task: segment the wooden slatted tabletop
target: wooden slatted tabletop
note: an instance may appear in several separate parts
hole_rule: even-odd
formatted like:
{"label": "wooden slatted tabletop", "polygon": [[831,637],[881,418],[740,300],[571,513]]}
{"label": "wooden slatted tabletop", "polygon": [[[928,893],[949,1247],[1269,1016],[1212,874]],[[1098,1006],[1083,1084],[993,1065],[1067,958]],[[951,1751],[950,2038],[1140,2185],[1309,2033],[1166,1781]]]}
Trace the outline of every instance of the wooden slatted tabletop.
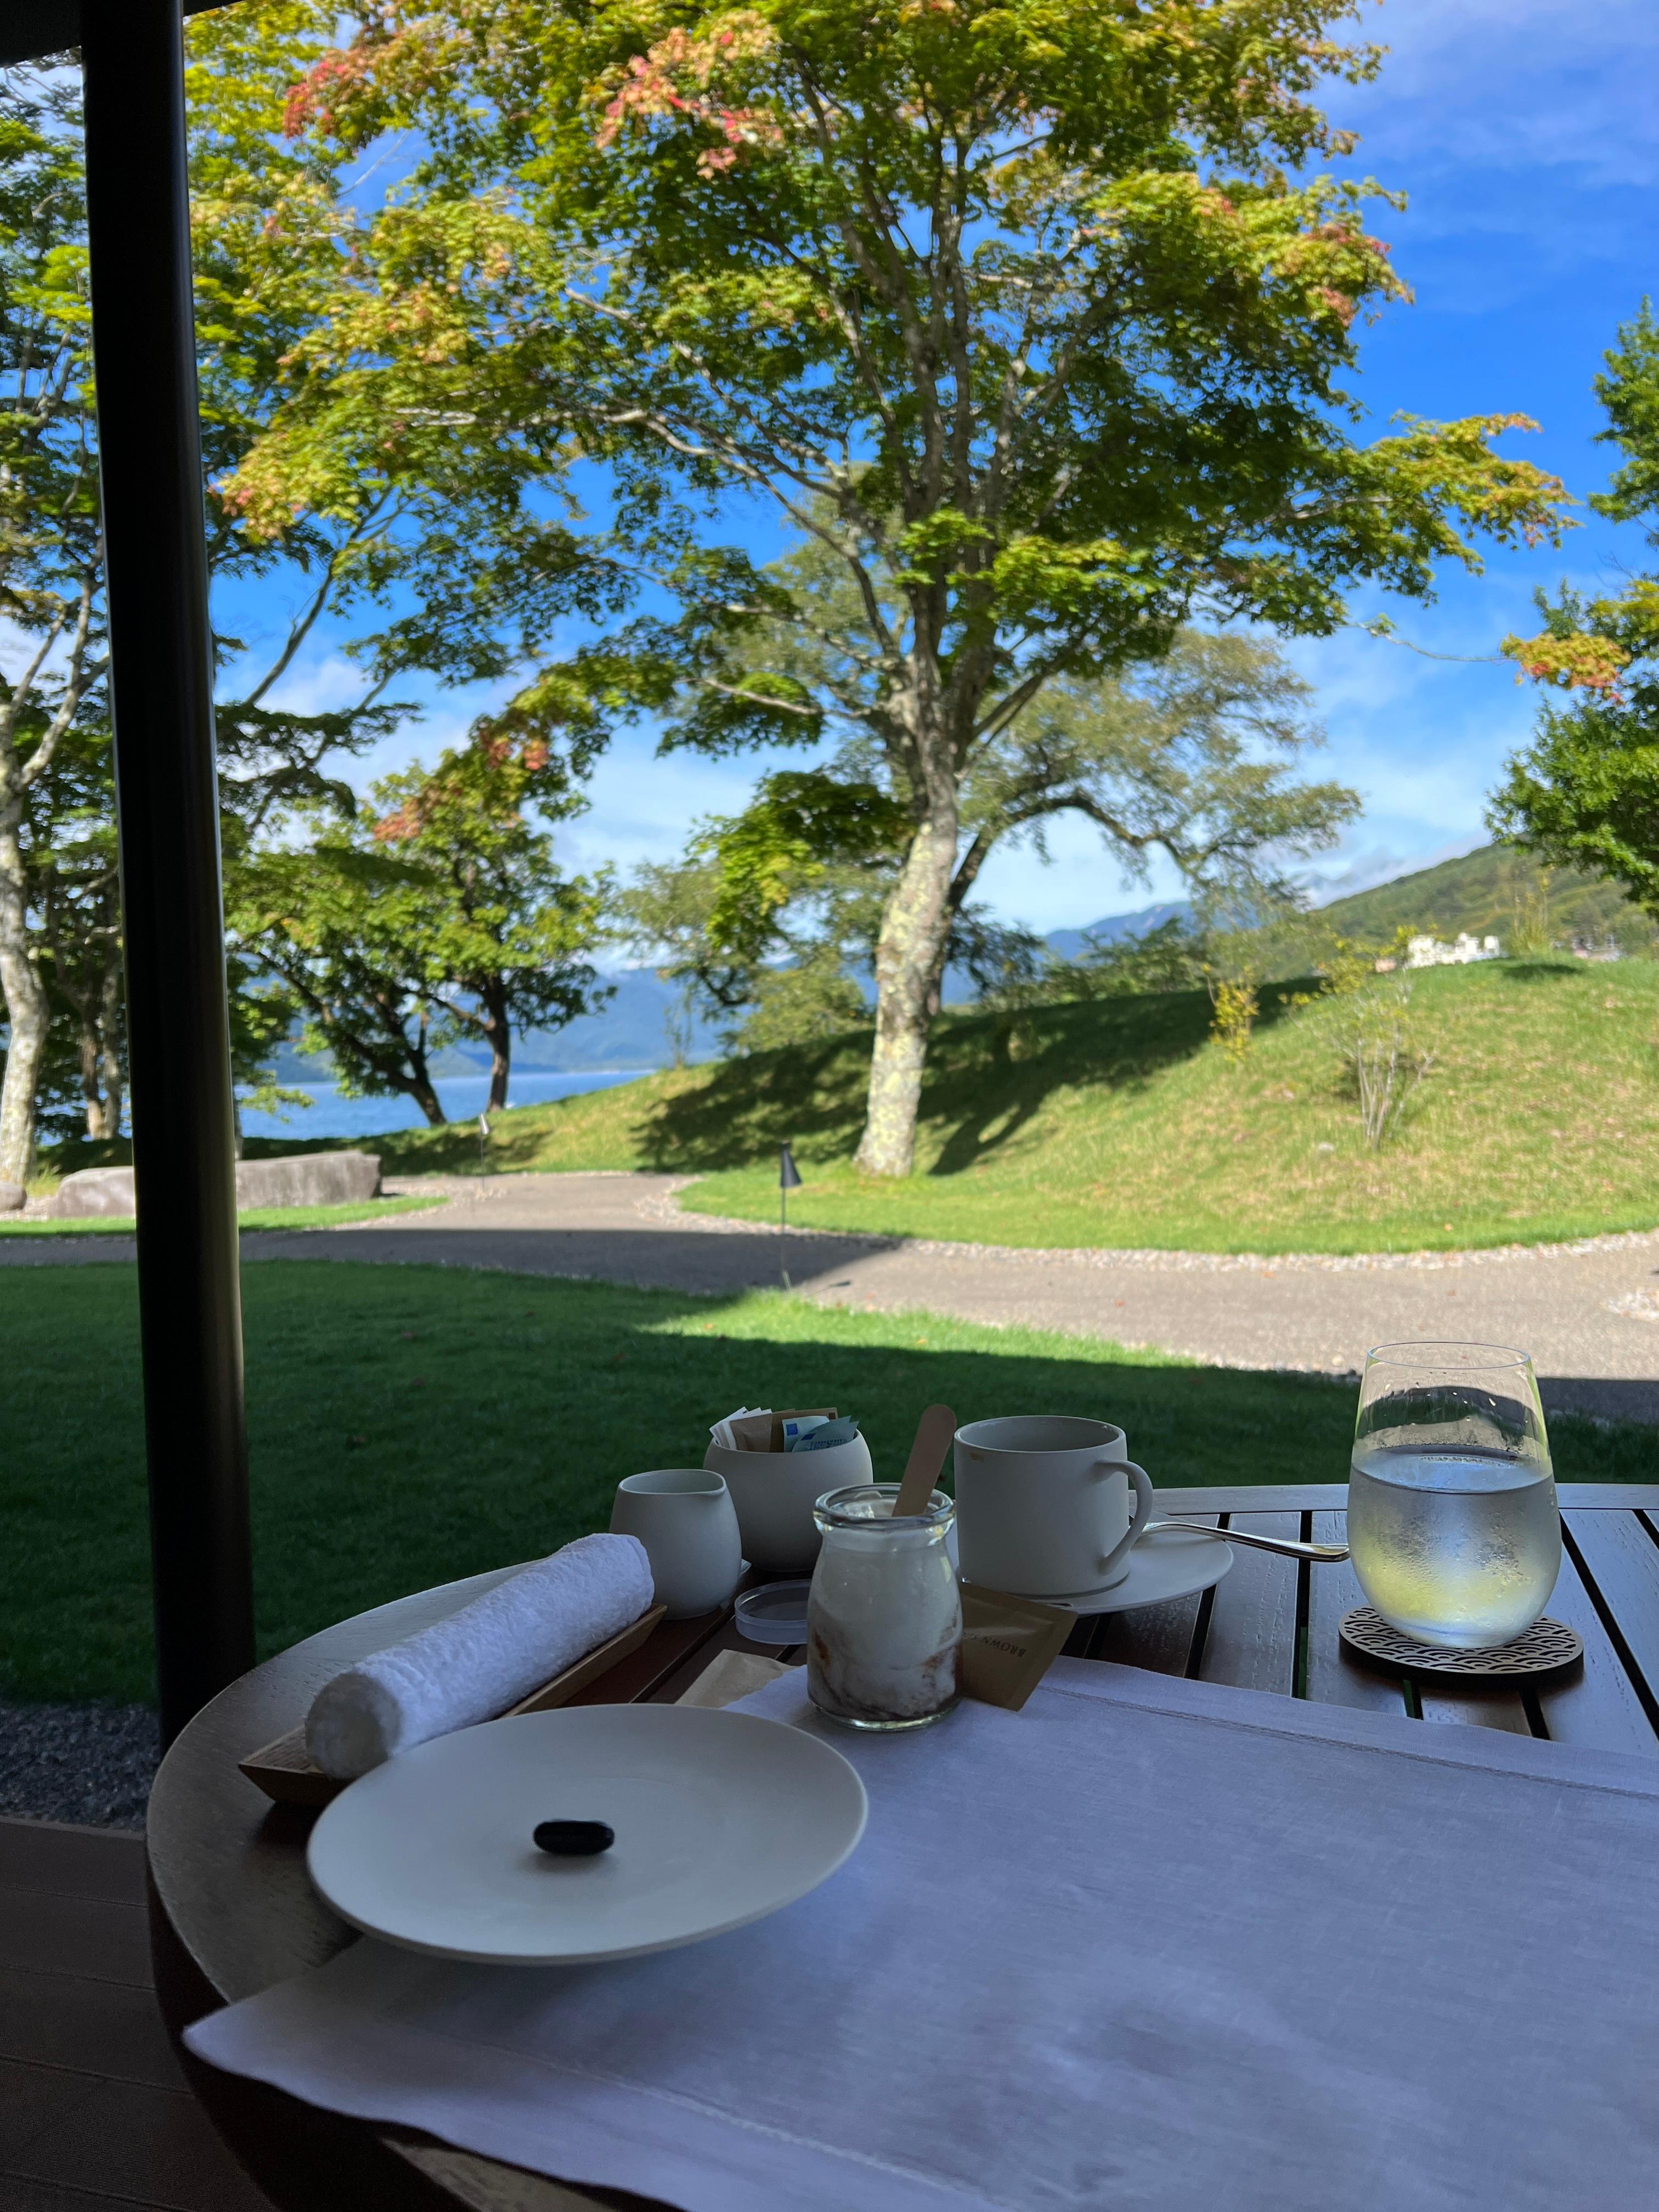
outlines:
{"label": "wooden slatted tabletop", "polygon": [[[1659,1756],[1659,1485],[1562,1486],[1565,1557],[1549,1612],[1577,1630],[1585,1644],[1583,1664],[1539,1687],[1455,1690],[1431,1680],[1401,1680],[1361,1668],[1341,1650],[1337,1626],[1362,1595],[1347,1565],[1312,1565],[1237,1547],[1232,1571],[1211,1590],[1185,1600],[1079,1622],[1067,1652],[1279,1694],[1407,1715],[1428,1724],[1481,1726],[1644,1756]],[[325,1961],[352,1937],[310,1891],[302,1857],[312,1816],[271,1807],[236,1770],[239,1758],[295,1723],[324,1680],[355,1660],[451,1612],[502,1578],[492,1573],[426,1592],[355,1618],[294,1648],[231,1686],[193,1722],[167,1757],[151,1801],[148,1838],[156,1986],[173,2034],[206,2011]],[[198,2065],[185,2055],[192,2083],[232,2147],[277,2205],[312,2212],[472,2208],[474,2212],[580,2212],[584,2206],[640,2207],[645,2200],[551,2181],[405,2133],[346,2120]],[[1328,1540],[1342,1538],[1345,1487],[1299,1486],[1165,1492],[1158,1506],[1224,1528]],[[729,1614],[666,1624],[577,1702],[673,1701],[722,1649],[760,1650],[736,1632]]]}

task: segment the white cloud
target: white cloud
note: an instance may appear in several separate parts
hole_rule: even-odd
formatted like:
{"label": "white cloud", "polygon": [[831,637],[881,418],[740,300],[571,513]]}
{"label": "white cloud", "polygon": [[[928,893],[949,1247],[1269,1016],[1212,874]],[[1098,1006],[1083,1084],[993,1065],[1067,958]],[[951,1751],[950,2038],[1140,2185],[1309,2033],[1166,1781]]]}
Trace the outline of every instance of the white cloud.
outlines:
{"label": "white cloud", "polygon": [[657,757],[655,736],[646,730],[622,732],[596,767],[589,784],[590,809],[562,830],[560,851],[569,866],[590,868],[609,860],[625,872],[641,862],[672,860],[682,852],[695,821],[701,817],[741,811],[767,767],[781,763],[783,757],[748,756],[739,760],[709,760],[685,752]]}
{"label": "white cloud", "polygon": [[1516,172],[1530,179],[1542,167],[1569,167],[1592,186],[1645,185],[1659,173],[1659,105],[1648,96],[1659,53],[1659,12],[1644,0],[1388,0],[1362,28],[1389,48],[1380,76],[1369,87],[1334,89],[1328,103],[1334,115],[1364,133],[1364,154],[1409,160],[1419,176],[1457,173],[1468,191],[1494,173]]}
{"label": "white cloud", "polygon": [[1346,866],[1310,866],[1303,878],[1313,904],[1319,906],[1462,856],[1486,841],[1482,835],[1461,836],[1427,852],[1404,854],[1384,846],[1373,846],[1346,857]]}

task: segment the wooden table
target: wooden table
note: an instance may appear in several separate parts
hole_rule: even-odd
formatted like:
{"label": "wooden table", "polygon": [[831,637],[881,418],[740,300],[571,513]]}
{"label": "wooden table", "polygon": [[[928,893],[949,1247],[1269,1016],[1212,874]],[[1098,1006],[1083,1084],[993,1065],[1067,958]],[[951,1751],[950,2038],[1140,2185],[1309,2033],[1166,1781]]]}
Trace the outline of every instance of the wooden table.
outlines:
{"label": "wooden table", "polygon": [[[1353,1664],[1339,1647],[1338,1622],[1363,1597],[1348,1565],[1310,1566],[1236,1547],[1234,1568],[1213,1590],[1184,1601],[1079,1623],[1068,1652],[1272,1692],[1411,1716],[1430,1724],[1482,1726],[1647,1756],[1659,1753],[1659,1486],[1563,1486],[1565,1558],[1549,1610],[1583,1637],[1583,1664],[1540,1688],[1455,1691],[1427,1680],[1403,1683]],[[441,1617],[503,1578],[500,1573],[471,1577],[367,1613],[299,1644],[233,1685],[191,1723],[165,1759],[149,1806],[148,1842],[156,1983],[170,2028],[327,1960],[352,1937],[310,1890],[302,1860],[311,1817],[274,1808],[237,1772],[237,1759],[292,1727],[324,1680],[356,1659]],[[641,2206],[638,2197],[564,2185],[406,2132],[352,2122],[199,2065],[184,2054],[194,2086],[231,2146],[284,2212],[471,2207],[477,2212],[575,2212],[594,2205]],[[1329,1540],[1342,1536],[1345,1489],[1338,1485],[1163,1492],[1159,1507],[1243,1529]],[[578,1702],[672,1701],[721,1649],[755,1650],[719,1614],[663,1626]]]}

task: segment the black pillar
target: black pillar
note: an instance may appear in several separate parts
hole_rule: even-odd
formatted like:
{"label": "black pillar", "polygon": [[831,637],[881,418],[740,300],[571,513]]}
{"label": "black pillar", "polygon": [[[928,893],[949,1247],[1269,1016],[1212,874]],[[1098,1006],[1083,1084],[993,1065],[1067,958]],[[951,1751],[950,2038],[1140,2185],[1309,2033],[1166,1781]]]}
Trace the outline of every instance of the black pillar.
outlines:
{"label": "black pillar", "polygon": [[253,1643],[234,1170],[205,547],[192,309],[179,0],[82,0],[88,220],[127,981],[131,1115],[138,1210],[138,1269],[161,1726],[168,1742],[205,1701],[253,1662]]}

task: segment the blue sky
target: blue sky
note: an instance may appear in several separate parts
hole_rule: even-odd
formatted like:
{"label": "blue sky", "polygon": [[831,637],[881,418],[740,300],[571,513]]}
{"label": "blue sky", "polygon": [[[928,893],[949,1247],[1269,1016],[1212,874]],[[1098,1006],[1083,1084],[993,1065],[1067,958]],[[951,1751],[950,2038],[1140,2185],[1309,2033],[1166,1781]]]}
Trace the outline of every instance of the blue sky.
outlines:
{"label": "blue sky", "polygon": [[[1372,221],[1417,296],[1364,335],[1358,392],[1377,431],[1397,410],[1440,418],[1498,410],[1535,416],[1542,432],[1510,447],[1558,472],[1580,497],[1603,484],[1613,457],[1593,441],[1601,420],[1590,386],[1617,326],[1659,283],[1655,186],[1659,164],[1659,9],[1651,0],[1388,0],[1366,12],[1362,31],[1391,47],[1376,84],[1332,93],[1332,115],[1363,134],[1352,168],[1410,195],[1404,214],[1378,209]],[[1402,635],[1443,660],[1353,632],[1291,647],[1330,736],[1319,768],[1359,789],[1366,809],[1340,850],[1315,864],[1320,896],[1356,888],[1483,843],[1482,805],[1508,754],[1528,736],[1535,702],[1492,657],[1506,631],[1534,628],[1531,592],[1565,576],[1592,586],[1643,560],[1640,536],[1585,514],[1561,552],[1495,554],[1479,580],[1447,573],[1434,606],[1389,605]],[[756,765],[655,757],[648,733],[621,737],[591,783],[592,806],[565,842],[568,866],[672,857],[693,817],[741,805]],[[1149,890],[1121,878],[1085,825],[1062,822],[1050,836],[1051,866],[1018,848],[994,855],[981,883],[999,913],[1046,932],[1174,892],[1173,873],[1155,869]],[[369,764],[371,774],[459,738],[477,703],[450,694]],[[286,687],[295,704],[323,705],[350,688],[325,642]],[[1382,599],[1356,605],[1360,617],[1384,611]]]}

